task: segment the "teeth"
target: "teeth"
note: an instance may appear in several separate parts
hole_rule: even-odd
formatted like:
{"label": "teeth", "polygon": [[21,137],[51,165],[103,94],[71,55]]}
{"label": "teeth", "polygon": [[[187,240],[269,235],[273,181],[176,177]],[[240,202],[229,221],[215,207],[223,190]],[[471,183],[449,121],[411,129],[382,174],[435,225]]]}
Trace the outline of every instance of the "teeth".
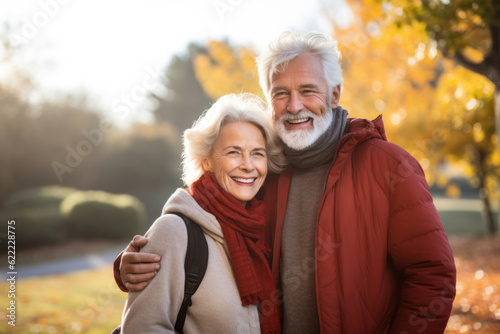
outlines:
{"label": "teeth", "polygon": [[292,119],[288,120],[288,123],[295,124],[303,123],[309,120],[309,118],[301,118],[297,119]]}
{"label": "teeth", "polygon": [[255,181],[257,179],[255,178],[248,179],[242,178],[233,177],[233,181],[234,180],[241,183],[251,183]]}

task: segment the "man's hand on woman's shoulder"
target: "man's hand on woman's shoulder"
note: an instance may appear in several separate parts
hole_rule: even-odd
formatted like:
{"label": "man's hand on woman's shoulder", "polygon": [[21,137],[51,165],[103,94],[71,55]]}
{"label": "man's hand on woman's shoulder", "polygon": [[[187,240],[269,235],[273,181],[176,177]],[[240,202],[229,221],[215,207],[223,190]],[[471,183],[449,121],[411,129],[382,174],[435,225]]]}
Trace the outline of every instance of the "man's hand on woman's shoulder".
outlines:
{"label": "man's hand on woman's shoulder", "polygon": [[120,269],[119,267],[121,280],[125,287],[131,292],[137,292],[143,290],[148,285],[148,281],[154,277],[160,268],[160,256],[153,253],[139,253],[140,248],[144,247],[147,243],[148,239],[137,234],[121,255]]}

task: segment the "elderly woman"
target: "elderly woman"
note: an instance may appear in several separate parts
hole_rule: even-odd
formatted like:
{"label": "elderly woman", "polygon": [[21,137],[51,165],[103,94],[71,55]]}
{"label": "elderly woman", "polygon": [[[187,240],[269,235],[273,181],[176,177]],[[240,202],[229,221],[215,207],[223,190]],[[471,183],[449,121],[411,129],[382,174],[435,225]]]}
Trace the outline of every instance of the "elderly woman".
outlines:
{"label": "elderly woman", "polygon": [[[122,333],[157,333],[174,332],[175,321],[183,299],[185,279],[184,267],[187,239],[186,225],[176,213],[182,213],[201,226],[208,244],[209,253],[207,270],[200,286],[192,298],[192,306],[188,308],[184,329],[185,333],[279,333],[280,327],[277,307],[271,300],[274,284],[268,262],[268,256],[270,252],[264,203],[254,198],[264,182],[268,171],[279,172],[285,163],[269,119],[260,100],[250,94],[240,95],[231,94],[222,97],[200,117],[193,127],[184,132],[183,180],[189,188],[177,190],[165,204],[162,216],[156,220],[147,233],[149,241],[142,251],[161,255],[163,268],[143,291],[129,293],[122,318]],[[260,306],[266,301],[265,310]]]}

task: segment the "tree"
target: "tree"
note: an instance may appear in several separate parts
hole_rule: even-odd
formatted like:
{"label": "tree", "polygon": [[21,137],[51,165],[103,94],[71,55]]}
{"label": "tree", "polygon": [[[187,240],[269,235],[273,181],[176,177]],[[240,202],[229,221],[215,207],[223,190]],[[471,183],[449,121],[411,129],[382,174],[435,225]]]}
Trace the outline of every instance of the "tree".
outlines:
{"label": "tree", "polygon": [[394,23],[399,26],[420,22],[424,24],[427,32],[444,56],[471,71],[484,76],[489,79],[494,86],[494,109],[497,137],[500,132],[500,2],[495,0],[462,0],[444,1],[422,0],[418,1],[398,0],[383,0],[387,13],[395,17]]}
{"label": "tree", "polygon": [[447,161],[465,166],[464,170],[471,179],[473,185],[479,189],[479,195],[483,203],[483,208],[487,231],[492,234],[496,231],[491,206],[491,199],[496,197],[495,190],[497,181],[500,176],[500,157],[497,148],[498,138],[495,131],[495,120],[493,104],[493,85],[484,77],[458,66],[453,66],[441,76],[437,88],[438,103],[431,118],[434,126],[442,128],[444,136],[437,146],[437,156],[445,157]]}
{"label": "tree", "polygon": [[393,25],[391,21],[382,15],[382,9],[377,0],[360,2],[348,1],[355,18],[349,27],[342,29],[332,22],[335,27],[335,37],[339,43],[339,48],[342,54],[342,61],[344,84],[340,102],[343,107],[350,111],[350,117],[362,117],[372,119],[382,113],[388,138],[410,152],[420,163],[426,172],[429,182],[432,183],[433,175],[428,157],[434,153],[434,145],[429,145],[429,138],[433,130],[429,125],[427,115],[433,107],[435,99],[435,84],[440,71],[441,57],[425,32],[424,25],[417,23],[400,29]]}
{"label": "tree", "polygon": [[[52,184],[60,182],[53,168],[53,162],[58,161],[64,161],[68,153],[66,148],[77,149],[77,145],[85,138],[81,130],[98,128],[101,118],[96,109],[90,107],[85,96],[77,96],[65,95],[51,101],[46,101],[35,98],[41,95],[38,88],[31,79],[31,74],[20,70],[20,66],[16,63],[16,59],[21,57],[23,50],[10,44],[7,38],[8,33],[0,32],[0,65],[2,72],[6,74],[0,84],[0,157],[0,184],[0,203],[9,194],[22,189]],[[79,181],[84,182],[85,177],[80,177]]]}
{"label": "tree", "polygon": [[201,115],[204,110],[208,108],[213,101],[205,92],[196,77],[193,63],[195,58],[199,55],[207,52],[205,48],[195,44],[189,44],[187,53],[183,55],[173,57],[166,71],[166,76],[167,80],[164,84],[167,91],[166,96],[153,95],[154,100],[158,103],[153,112],[157,122],[168,122],[174,125],[180,133],[192,126],[193,122]]}
{"label": "tree", "polygon": [[[394,15],[389,15],[384,4],[377,0],[360,2],[349,1],[356,20],[346,30],[336,28],[335,36],[339,41],[339,47],[343,55],[344,87],[340,103],[354,114],[350,116],[373,118],[381,113],[385,116],[387,137],[408,150],[420,163],[426,172],[429,183],[433,183],[439,173],[439,167],[444,163],[459,163],[463,166],[478,189],[484,205],[488,230],[493,231],[491,216],[490,197],[495,194],[490,182],[499,176],[496,145],[497,137],[492,132],[491,122],[494,87],[490,85],[490,93],[480,92],[487,89],[485,82],[456,69],[439,51],[438,44],[429,35],[424,23],[415,20],[403,25],[395,24]],[[461,79],[469,82],[459,89]]]}
{"label": "tree", "polygon": [[178,187],[182,186],[180,179],[180,134],[170,123],[165,122],[160,124],[135,124],[125,130],[112,132],[107,135],[106,144],[96,153],[94,169],[99,172],[93,173],[94,177],[91,183],[93,188],[115,193],[127,193],[138,197],[146,206],[148,217],[153,218],[159,216],[161,209],[169,195]]}
{"label": "tree", "polygon": [[8,41],[5,34],[0,31],[0,71],[5,74],[0,82],[0,205],[11,194],[20,190],[54,184],[74,187],[80,189],[99,189],[117,193],[127,193],[136,195],[144,201],[150,215],[157,216],[169,193],[181,185],[179,169],[180,147],[179,132],[169,123],[146,125],[133,125],[127,130],[114,128],[102,111],[92,107],[90,96],[65,93],[60,93],[49,100],[44,98],[39,89],[31,80],[33,73],[20,71],[20,68],[33,68],[24,64],[16,64],[16,59],[23,59],[18,55],[24,51],[13,47]]}
{"label": "tree", "polygon": [[207,47],[208,52],[197,55],[194,61],[196,76],[206,93],[214,100],[225,94],[247,92],[263,96],[259,83],[255,62],[256,53],[251,48],[245,47],[232,47],[226,42],[214,41],[210,41]]}
{"label": "tree", "polygon": [[429,37],[433,39],[445,57],[449,58],[471,71],[482,75],[489,79],[495,86],[495,110],[497,130],[500,134],[500,2],[493,0],[468,0],[438,1],[424,0],[418,1],[396,0],[386,2],[391,5],[387,7],[397,17],[396,24],[410,24],[415,21],[424,23]]}

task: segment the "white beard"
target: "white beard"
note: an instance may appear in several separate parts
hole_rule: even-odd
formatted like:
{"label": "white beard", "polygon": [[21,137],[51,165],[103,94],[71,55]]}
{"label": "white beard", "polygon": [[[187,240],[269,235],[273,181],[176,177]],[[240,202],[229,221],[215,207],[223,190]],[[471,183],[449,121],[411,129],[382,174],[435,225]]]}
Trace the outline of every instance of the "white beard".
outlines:
{"label": "white beard", "polygon": [[[333,118],[333,113],[331,109],[323,116],[319,116],[310,111],[301,111],[296,114],[284,113],[278,120],[274,122],[274,127],[278,135],[287,146],[295,150],[302,150],[312,145],[329,127]],[[307,117],[312,118],[313,122],[313,129],[295,130],[287,130],[285,126],[286,121],[296,119],[304,118]]]}

